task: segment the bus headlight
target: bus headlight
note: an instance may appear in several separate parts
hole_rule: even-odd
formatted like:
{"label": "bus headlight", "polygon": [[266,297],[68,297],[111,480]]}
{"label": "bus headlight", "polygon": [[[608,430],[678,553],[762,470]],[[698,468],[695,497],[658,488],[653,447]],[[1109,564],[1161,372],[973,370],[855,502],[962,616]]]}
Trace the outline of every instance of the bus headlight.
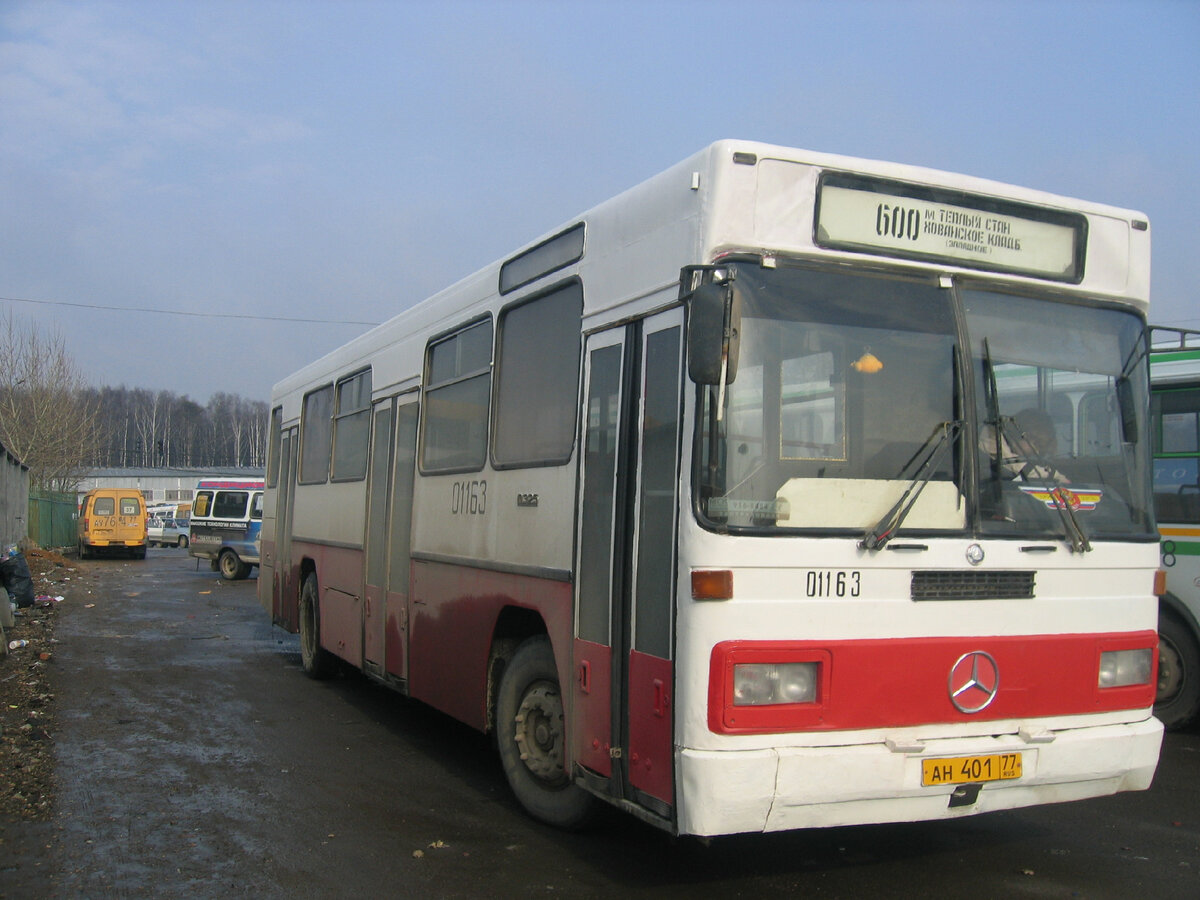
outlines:
{"label": "bus headlight", "polygon": [[741,706],[804,703],[816,702],[817,663],[813,662],[778,664],[736,664],[733,671],[734,687],[734,705]]}
{"label": "bus headlight", "polygon": [[1099,688],[1109,688],[1150,683],[1153,654],[1151,648],[1101,652],[1098,682]]}

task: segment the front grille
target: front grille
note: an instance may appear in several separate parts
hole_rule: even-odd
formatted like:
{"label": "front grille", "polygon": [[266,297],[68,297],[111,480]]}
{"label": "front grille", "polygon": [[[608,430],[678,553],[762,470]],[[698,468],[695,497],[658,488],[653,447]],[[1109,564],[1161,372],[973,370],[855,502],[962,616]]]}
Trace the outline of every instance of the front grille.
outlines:
{"label": "front grille", "polygon": [[911,596],[914,601],[940,600],[1030,599],[1034,597],[1034,571],[988,571],[950,570],[946,571],[913,571],[911,582]]}

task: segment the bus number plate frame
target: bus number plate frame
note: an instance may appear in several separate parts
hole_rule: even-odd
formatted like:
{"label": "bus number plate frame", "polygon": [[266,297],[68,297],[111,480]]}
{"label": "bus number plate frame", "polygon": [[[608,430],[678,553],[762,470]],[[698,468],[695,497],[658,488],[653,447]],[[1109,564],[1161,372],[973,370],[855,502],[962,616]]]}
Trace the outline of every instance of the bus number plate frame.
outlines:
{"label": "bus number plate frame", "polygon": [[924,787],[952,784],[960,784],[1019,779],[1023,773],[1023,758],[1020,752],[957,757],[923,759],[921,783]]}

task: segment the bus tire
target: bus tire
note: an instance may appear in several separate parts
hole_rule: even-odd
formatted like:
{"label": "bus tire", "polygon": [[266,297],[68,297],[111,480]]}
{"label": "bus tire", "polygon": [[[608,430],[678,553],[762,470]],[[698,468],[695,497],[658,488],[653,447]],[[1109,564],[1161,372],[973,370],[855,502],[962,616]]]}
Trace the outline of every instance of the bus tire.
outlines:
{"label": "bus tire", "polygon": [[1179,729],[1191,723],[1200,711],[1200,648],[1196,637],[1178,617],[1170,612],[1160,611],[1158,627],[1159,633],[1159,663],[1157,692],[1154,713],[1167,729]]}
{"label": "bus tire", "polygon": [[336,671],[336,659],[331,653],[320,646],[320,617],[317,579],[315,573],[310,573],[302,585],[299,602],[299,628],[302,670],[312,679],[321,680],[328,678]]}
{"label": "bus tire", "polygon": [[218,559],[218,569],[223,579],[232,581],[246,578],[249,572],[249,566],[242,562],[235,552],[229,549],[225,549],[220,552]]}
{"label": "bus tire", "polygon": [[565,715],[553,652],[547,636],[540,636],[523,641],[503,671],[497,699],[496,732],[497,744],[507,781],[522,806],[536,819],[559,828],[576,829],[587,823],[594,801],[593,797],[571,781],[565,769]]}

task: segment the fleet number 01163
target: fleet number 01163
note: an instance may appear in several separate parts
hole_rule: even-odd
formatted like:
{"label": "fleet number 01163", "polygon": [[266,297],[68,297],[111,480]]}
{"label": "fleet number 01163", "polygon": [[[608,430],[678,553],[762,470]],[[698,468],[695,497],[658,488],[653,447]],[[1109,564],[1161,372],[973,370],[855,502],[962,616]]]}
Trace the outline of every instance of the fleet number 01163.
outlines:
{"label": "fleet number 01163", "polygon": [[861,593],[861,572],[854,570],[811,570],[806,573],[805,584],[806,596],[811,598],[842,597],[858,597]]}
{"label": "fleet number 01163", "polygon": [[485,515],[487,511],[487,480],[465,480],[453,482],[451,494],[451,515],[480,516]]}

